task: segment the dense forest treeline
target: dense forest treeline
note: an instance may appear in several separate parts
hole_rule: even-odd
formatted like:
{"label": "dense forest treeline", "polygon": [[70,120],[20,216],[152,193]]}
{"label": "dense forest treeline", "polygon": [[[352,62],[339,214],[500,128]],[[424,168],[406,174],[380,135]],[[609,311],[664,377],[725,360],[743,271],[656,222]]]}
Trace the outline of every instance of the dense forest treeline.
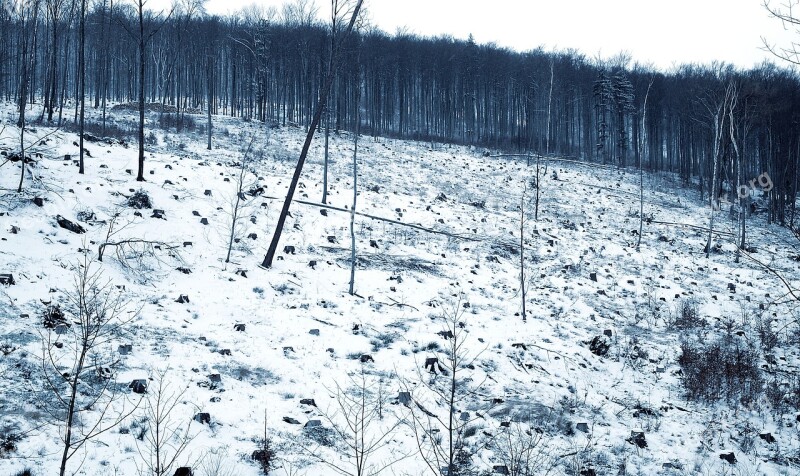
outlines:
{"label": "dense forest treeline", "polygon": [[[765,173],[770,177],[769,220],[794,226],[800,155],[800,79],[794,72],[768,63],[747,71],[723,64],[682,66],[666,72],[634,64],[622,54],[611,60],[595,60],[575,51],[549,52],[539,49],[522,53],[450,38],[423,38],[401,33],[392,35],[362,27],[360,34],[349,37],[336,76],[329,106],[331,128],[353,130],[358,116],[363,134],[460,143],[517,152],[549,154],[675,173],[714,200],[727,195],[736,198],[736,188]],[[59,124],[78,119],[78,98],[83,90],[86,106],[106,110],[107,104],[137,101],[142,85],[146,101],[170,106],[180,114],[208,112],[279,124],[309,125],[326,74],[331,52],[330,27],[301,6],[280,13],[251,11],[228,17],[207,16],[198,9],[180,8],[167,15],[141,10],[140,0],[29,0],[13,4],[0,0],[0,97],[26,108],[29,119]],[[85,74],[80,75],[80,18],[85,18]],[[142,74],[138,45],[141,39],[145,54]],[[355,99],[360,86],[362,93],[359,104]],[[734,203],[744,211],[744,201]]]}

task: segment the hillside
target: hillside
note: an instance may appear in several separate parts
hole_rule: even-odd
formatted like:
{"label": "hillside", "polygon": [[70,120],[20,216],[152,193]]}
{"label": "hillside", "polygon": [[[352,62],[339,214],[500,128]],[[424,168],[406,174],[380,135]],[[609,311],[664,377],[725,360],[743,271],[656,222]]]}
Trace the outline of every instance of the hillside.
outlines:
{"label": "hillside", "polygon": [[[78,175],[76,134],[36,125],[26,131],[35,162],[18,195],[19,161],[0,166],[0,272],[13,274],[14,284],[0,287],[0,439],[12,442],[0,451],[0,473],[56,474],[63,448],[56,394],[43,382],[51,352],[61,373],[74,356],[57,345],[77,327],[68,299],[84,259],[125,299],[124,324],[95,350],[101,370],[91,384],[117,396],[103,416],[129,415],[118,425],[90,440],[69,461],[67,474],[132,475],[144,469],[146,400],[161,383],[178,400],[170,419],[178,434],[192,437],[168,473],[189,465],[198,474],[260,475],[252,455],[266,430],[279,459],[272,474],[323,475],[357,471],[333,425],[346,426],[339,407],[346,389],[363,384],[379,411],[366,432],[380,442],[370,460],[376,467],[395,462],[381,474],[430,474],[412,430],[433,425],[431,418],[447,419],[447,405],[435,393],[450,375],[425,367],[431,357],[443,362],[454,337],[462,343],[455,417],[476,474],[504,471],[503,441],[516,430],[527,437],[540,465],[533,474],[628,474],[793,474],[800,462],[796,302],[776,276],[745,256],[735,263],[734,224],[726,212],[718,213],[718,250],[707,259],[703,251],[710,208],[669,174],[645,175],[645,229],[637,251],[639,177],[636,170],[553,159],[540,183],[539,221],[533,218],[533,165],[467,147],[360,137],[357,211],[424,229],[356,215],[357,264],[354,296],[350,296],[350,213],[294,202],[273,269],[260,268],[304,135],[300,128],[276,127],[215,116],[215,149],[207,152],[202,132],[154,131],[145,166],[147,182],[135,183],[136,148],[115,140],[87,142],[86,175]],[[792,282],[797,281],[796,237],[757,214],[749,219],[750,254]],[[331,134],[330,205],[343,210],[352,204],[352,134]],[[716,398],[687,393],[687,370],[735,349],[738,365],[714,368],[704,382],[724,380]],[[322,194],[322,137],[317,135],[295,199],[318,203]],[[244,204],[230,264],[225,263],[232,207],[242,160],[252,138]],[[528,313],[523,320],[519,279],[520,203],[526,208],[524,229]],[[0,147],[8,158],[18,151],[19,132],[6,105]],[[103,413],[102,399],[86,408],[77,424],[85,429]],[[150,241],[105,249],[102,262],[97,261],[99,243],[127,239]],[[153,208],[131,208],[128,199],[142,189]],[[122,127],[133,119],[133,113],[118,109],[111,117]],[[86,231],[77,234],[57,224],[59,215]],[[149,391],[139,395],[128,384],[144,379]],[[66,316],[53,324],[52,309],[57,303]],[[698,357],[683,367],[680,354]],[[213,460],[230,472],[212,472]]]}

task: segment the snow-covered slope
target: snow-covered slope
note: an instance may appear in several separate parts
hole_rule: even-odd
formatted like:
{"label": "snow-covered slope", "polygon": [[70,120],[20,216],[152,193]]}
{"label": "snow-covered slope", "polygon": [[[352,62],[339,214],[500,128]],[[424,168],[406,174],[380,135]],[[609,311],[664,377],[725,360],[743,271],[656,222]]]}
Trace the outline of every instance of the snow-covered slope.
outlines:
{"label": "snow-covered slope", "polygon": [[[73,287],[76,267],[86,255],[94,259],[116,214],[116,240],[136,238],[163,243],[141,259],[122,262],[112,246],[91,266],[123,292],[138,314],[108,346],[132,345],[112,370],[124,394],[109,412],[119,414],[143,397],[127,388],[133,379],[150,379],[151,389],[161,373],[170,389],[183,394],[173,416],[194,437],[175,466],[192,465],[197,473],[216,454],[233,475],[260,474],[251,457],[264,430],[264,419],[281,461],[273,474],[337,474],[330,464],[349,468],[345,454],[307,438],[303,426],[310,420],[336,420],[337,392],[366,377],[385,405],[374,428],[394,428],[372,461],[400,460],[384,474],[422,474],[426,470],[409,425],[410,410],[397,400],[401,391],[423,392],[423,382],[447,377],[426,373],[423,362],[447,348],[444,314],[455,306],[463,323],[465,352],[471,365],[462,369],[467,391],[457,410],[471,415],[467,443],[477,469],[490,472],[504,463],[488,442],[522,414],[545,435],[539,447],[555,461],[558,474],[678,474],[791,474],[796,467],[800,437],[791,408],[777,413],[765,398],[746,409],[722,403],[687,401],[677,361],[682,339],[712,340],[731,332],[757,349],[769,374],[796,381],[796,344],[786,343],[792,325],[791,303],[773,303],[786,292],[776,277],[745,257],[735,264],[733,244],[723,234],[721,251],[704,258],[705,232],[710,210],[668,176],[646,176],[645,230],[637,252],[638,176],[635,171],[552,160],[541,183],[538,223],[533,218],[533,192],[528,185],[536,167],[512,158],[487,157],[481,149],[364,137],[360,138],[358,211],[444,233],[435,233],[356,215],[357,265],[354,296],[349,296],[349,213],[294,202],[273,269],[260,268],[304,136],[303,131],[215,117],[215,149],[207,152],[202,135],[157,132],[158,144],[148,148],[144,183],[135,183],[136,147],[87,141],[86,175],[77,174],[77,135],[37,126],[27,132],[28,139],[45,138],[32,149],[42,154],[17,195],[19,162],[0,167],[0,273],[12,273],[16,283],[0,289],[0,342],[6,350],[0,360],[0,413],[4,431],[24,434],[15,451],[1,454],[0,473],[9,474],[28,466],[37,474],[54,474],[61,459],[60,430],[43,410],[35,368],[41,367],[44,302],[60,302]],[[137,439],[144,403],[119,426],[93,439],[68,463],[68,473],[133,475],[143,466]],[[757,257],[796,280],[792,235],[753,216],[749,233]],[[347,209],[352,201],[352,135],[333,133],[329,204]],[[264,188],[248,197],[231,263],[225,263],[231,201],[235,201],[239,161],[253,136],[255,173],[247,189]],[[318,202],[322,194],[322,138],[317,135],[295,199]],[[526,274],[529,280],[527,320],[522,320],[519,279],[520,202],[525,204]],[[695,302],[707,325],[684,331],[668,325],[685,302]],[[774,314],[780,342],[768,360],[756,333],[757,322]],[[128,207],[125,199],[141,188],[164,215]],[[0,136],[0,150],[17,151],[19,131],[9,123]],[[86,228],[86,234],[73,233],[56,224],[58,214]],[[426,408],[440,416],[447,413],[442,401],[428,398]],[[644,432],[647,447],[641,448],[629,440],[633,432]],[[592,352],[591,340],[611,345],[604,356]],[[721,218],[721,231],[731,232],[730,219]],[[211,423],[191,420],[205,411]],[[734,451],[736,465],[719,457]],[[757,438],[769,432],[776,442]]]}

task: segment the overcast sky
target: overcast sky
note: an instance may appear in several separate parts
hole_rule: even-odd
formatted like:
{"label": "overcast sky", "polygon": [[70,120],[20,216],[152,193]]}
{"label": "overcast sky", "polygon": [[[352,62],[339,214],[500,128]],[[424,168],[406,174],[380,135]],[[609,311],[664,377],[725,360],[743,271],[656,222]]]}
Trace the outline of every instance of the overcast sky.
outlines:
{"label": "overcast sky", "polygon": [[[393,0],[366,0],[371,22],[382,30],[393,33],[399,28],[426,36],[447,34],[460,39],[472,34],[478,43],[492,42],[521,51],[543,46],[548,50],[574,48],[591,57],[610,57],[622,51],[628,51],[635,61],[667,69],[674,64],[693,62],[707,63],[718,60],[748,68],[771,56],[761,49],[763,35],[774,42],[785,43],[794,36],[784,32],[780,22],[769,17],[760,0]],[[284,0],[207,0],[208,13],[225,14],[252,3],[281,8]],[[316,0],[322,15],[330,6],[329,0]],[[776,5],[786,0],[772,0]],[[152,0],[154,4],[169,0]]]}

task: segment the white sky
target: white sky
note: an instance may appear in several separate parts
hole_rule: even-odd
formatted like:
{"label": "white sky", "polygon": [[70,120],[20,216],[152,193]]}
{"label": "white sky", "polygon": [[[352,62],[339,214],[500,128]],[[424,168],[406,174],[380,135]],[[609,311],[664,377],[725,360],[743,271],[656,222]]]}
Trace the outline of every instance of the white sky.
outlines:
{"label": "white sky", "polygon": [[[471,33],[479,44],[491,42],[523,52],[543,45],[546,50],[574,48],[591,57],[610,57],[622,51],[630,52],[634,61],[667,69],[674,64],[692,62],[709,63],[715,60],[723,61],[743,67],[750,67],[771,56],[763,50],[761,36],[765,36],[771,41],[786,45],[793,38],[800,41],[800,34],[785,33],[780,22],[770,17],[759,0],[432,0],[365,0],[372,24],[390,33],[404,27],[410,32],[428,36],[447,34],[464,39]],[[284,0],[209,0],[205,7],[209,13],[225,14],[252,3],[280,8]],[[321,15],[327,13],[330,3],[326,0],[316,0]],[[154,6],[169,0],[151,0]],[[771,0],[776,5],[788,0]]]}

